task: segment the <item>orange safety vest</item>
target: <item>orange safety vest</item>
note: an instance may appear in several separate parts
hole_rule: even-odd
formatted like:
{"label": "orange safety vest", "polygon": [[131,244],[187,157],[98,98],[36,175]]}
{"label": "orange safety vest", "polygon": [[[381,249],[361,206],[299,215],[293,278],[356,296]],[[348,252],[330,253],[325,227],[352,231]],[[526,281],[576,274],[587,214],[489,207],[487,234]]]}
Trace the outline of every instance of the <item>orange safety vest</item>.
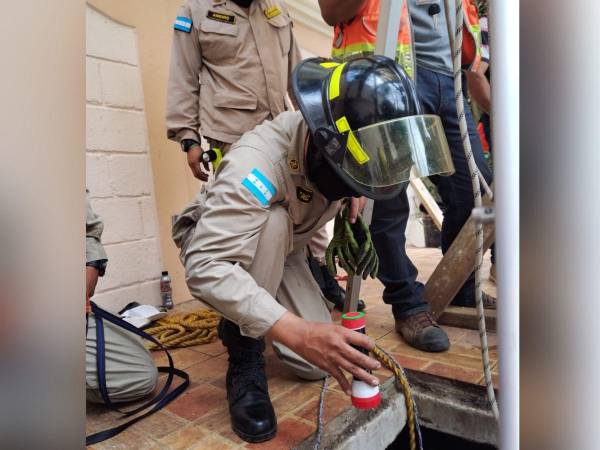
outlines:
{"label": "orange safety vest", "polygon": [[[363,7],[355,17],[346,22],[335,26],[332,53],[332,57],[343,60],[353,55],[374,53],[380,6],[379,0],[367,0]],[[464,18],[462,54],[462,63],[475,71],[479,66],[481,58],[481,34],[477,9],[473,0],[460,0],[463,2]],[[409,0],[403,0],[396,56],[396,60],[404,69],[410,77],[414,77],[415,65],[414,50],[412,40],[412,27],[407,5]]]}

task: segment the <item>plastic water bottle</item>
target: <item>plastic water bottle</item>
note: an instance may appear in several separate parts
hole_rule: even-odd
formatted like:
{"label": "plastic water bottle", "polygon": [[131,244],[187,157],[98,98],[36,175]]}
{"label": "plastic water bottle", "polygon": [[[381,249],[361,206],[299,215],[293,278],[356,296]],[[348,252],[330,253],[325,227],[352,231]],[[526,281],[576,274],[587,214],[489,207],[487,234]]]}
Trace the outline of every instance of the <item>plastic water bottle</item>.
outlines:
{"label": "plastic water bottle", "polygon": [[[360,409],[370,409],[375,408],[380,404],[381,396],[378,386],[372,386],[364,382],[353,377],[351,388],[351,398],[353,406]],[[366,314],[363,312],[349,312],[342,315],[342,326],[348,329],[365,334]],[[368,351],[362,347],[352,346],[364,354],[368,355]],[[368,369],[367,372],[372,373]]]}
{"label": "plastic water bottle", "polygon": [[162,306],[166,309],[172,309],[173,307],[172,294],[171,279],[167,271],[163,271],[161,275],[160,284],[160,289],[162,301]]}

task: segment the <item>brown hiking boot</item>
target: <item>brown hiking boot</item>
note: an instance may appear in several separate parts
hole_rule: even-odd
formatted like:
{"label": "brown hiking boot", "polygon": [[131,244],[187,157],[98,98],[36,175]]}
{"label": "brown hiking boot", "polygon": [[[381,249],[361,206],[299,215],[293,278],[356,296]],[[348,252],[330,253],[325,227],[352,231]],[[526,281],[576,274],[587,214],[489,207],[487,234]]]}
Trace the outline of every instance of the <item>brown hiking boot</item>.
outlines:
{"label": "brown hiking boot", "polygon": [[429,312],[423,311],[399,320],[396,320],[395,325],[396,329],[409,345],[420,350],[430,352],[441,352],[447,350],[450,344],[447,334],[433,319]]}

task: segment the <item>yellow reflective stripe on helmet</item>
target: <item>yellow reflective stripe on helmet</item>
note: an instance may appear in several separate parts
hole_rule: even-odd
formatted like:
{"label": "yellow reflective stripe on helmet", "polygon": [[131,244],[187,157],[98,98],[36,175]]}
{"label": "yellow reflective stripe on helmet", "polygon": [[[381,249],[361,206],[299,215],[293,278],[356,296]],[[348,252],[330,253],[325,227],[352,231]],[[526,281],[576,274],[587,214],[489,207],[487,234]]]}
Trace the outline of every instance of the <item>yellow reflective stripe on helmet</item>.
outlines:
{"label": "yellow reflective stripe on helmet", "polygon": [[325,68],[331,68],[336,67],[341,64],[337,62],[323,62],[319,65]]}
{"label": "yellow reflective stripe on helmet", "polygon": [[349,124],[346,117],[342,116],[341,118],[336,121],[336,126],[339,132],[342,133],[348,132],[347,143],[347,147],[350,152],[356,161],[361,165],[365,163],[370,159],[363,149],[361,145],[350,128]]}
{"label": "yellow reflective stripe on helmet", "polygon": [[346,63],[342,63],[337,66],[334,70],[331,75],[329,86],[329,100],[332,100],[338,97],[339,95],[340,82],[341,74]]}

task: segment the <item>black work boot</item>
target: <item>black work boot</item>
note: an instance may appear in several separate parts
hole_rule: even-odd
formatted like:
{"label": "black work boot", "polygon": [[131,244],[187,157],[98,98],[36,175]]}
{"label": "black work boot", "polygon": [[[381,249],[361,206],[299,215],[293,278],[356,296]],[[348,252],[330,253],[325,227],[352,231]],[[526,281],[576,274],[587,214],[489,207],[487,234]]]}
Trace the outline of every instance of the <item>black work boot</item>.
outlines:
{"label": "black work boot", "polygon": [[[326,266],[322,265],[320,268],[322,276],[323,285],[320,284],[322,292],[326,299],[333,303],[336,309],[343,312],[346,292],[339,284],[335,278],[330,274]],[[357,311],[361,311],[365,309],[365,303],[361,298],[358,301]]]}
{"label": "black work boot", "polygon": [[264,338],[259,340],[240,335],[239,327],[229,320],[221,319],[218,329],[218,333],[229,354],[229,365],[226,380],[226,385],[232,429],[242,439],[248,442],[255,443],[266,441],[275,436],[277,429],[277,424],[274,410],[269,397],[263,353],[265,348]]}

